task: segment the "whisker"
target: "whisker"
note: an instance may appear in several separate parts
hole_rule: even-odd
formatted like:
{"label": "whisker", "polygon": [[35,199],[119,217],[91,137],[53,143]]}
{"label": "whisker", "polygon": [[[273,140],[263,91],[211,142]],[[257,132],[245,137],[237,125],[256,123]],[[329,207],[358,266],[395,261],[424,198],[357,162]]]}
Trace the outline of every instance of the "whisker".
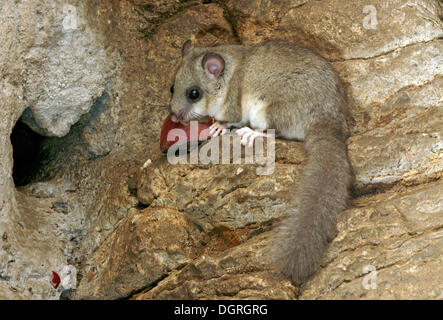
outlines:
{"label": "whisker", "polygon": [[199,120],[204,116],[196,112],[191,109],[182,109],[178,111],[177,116],[180,120],[187,122],[194,120]]}
{"label": "whisker", "polygon": [[202,117],[203,116],[198,113],[194,111],[191,111],[191,117],[196,120],[198,120],[202,118]]}
{"label": "whisker", "polygon": [[180,111],[179,109],[178,116],[180,120],[185,120],[187,115],[187,110],[185,109],[181,109]]}

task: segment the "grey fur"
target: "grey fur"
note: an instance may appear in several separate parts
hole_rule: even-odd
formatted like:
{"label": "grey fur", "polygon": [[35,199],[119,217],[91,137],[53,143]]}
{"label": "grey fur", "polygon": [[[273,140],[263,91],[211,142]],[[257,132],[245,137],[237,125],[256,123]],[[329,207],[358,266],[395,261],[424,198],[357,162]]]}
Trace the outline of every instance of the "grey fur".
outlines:
{"label": "grey fur", "polygon": [[[250,125],[259,129],[275,129],[280,137],[303,140],[308,156],[306,165],[299,178],[299,182],[294,194],[293,206],[278,227],[279,231],[271,252],[276,267],[296,283],[300,284],[316,271],[327,244],[336,236],[337,215],[347,207],[348,190],[352,177],[345,141],[348,134],[346,119],[348,112],[341,82],[336,72],[328,62],[312,51],[299,45],[283,42],[272,41],[250,46],[224,46],[208,48],[188,48],[176,76],[174,93],[171,103],[171,111],[175,113],[184,108],[195,111],[202,116],[210,115],[219,121],[224,121],[236,126]],[[209,51],[222,56],[225,62],[225,68],[219,77],[209,81],[201,65],[202,59]],[[252,99],[263,105],[266,119],[266,127],[260,122],[253,123],[244,112],[245,99]],[[187,88],[197,85],[202,89],[203,95],[199,106],[190,104],[183,95]]]}

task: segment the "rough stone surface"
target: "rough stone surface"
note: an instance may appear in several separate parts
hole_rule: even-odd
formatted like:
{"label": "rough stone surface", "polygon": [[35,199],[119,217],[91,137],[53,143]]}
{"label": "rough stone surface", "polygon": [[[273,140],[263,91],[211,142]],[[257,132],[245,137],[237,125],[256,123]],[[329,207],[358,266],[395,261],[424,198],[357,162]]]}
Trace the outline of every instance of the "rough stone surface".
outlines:
{"label": "rough stone surface", "polygon": [[[217,0],[205,5],[200,1],[115,0],[99,1],[3,1],[0,10],[0,236],[0,299],[113,299],[117,298],[148,299],[441,299],[442,295],[443,153],[442,5],[436,0],[355,1]],[[266,255],[273,238],[273,225],[287,209],[294,185],[305,160],[302,142],[277,141],[275,169],[273,175],[257,175],[258,164],[214,165],[209,164],[171,165],[159,150],[158,139],[162,122],[168,113],[169,89],[180,59],[181,44],[191,38],[196,44],[255,43],[271,38],[302,42],[331,61],[344,81],[353,119],[348,151],[355,175],[351,208],[340,215],[339,232],[326,253],[319,271],[299,289],[273,272]],[[13,151],[9,137],[17,121],[23,121],[44,137],[40,151],[42,160],[28,185],[16,188],[12,177]],[[64,269],[73,271],[64,280],[72,290],[54,289],[50,283],[52,270],[62,274]]]}
{"label": "rough stone surface", "polygon": [[[257,234],[269,229],[271,221],[282,214],[290,198],[286,192],[293,184],[300,168],[285,164],[277,164],[273,175],[257,176],[256,171],[261,165],[251,164],[225,165],[215,166],[199,164],[195,165],[171,165],[165,156],[141,169],[136,186],[137,196],[142,206],[150,207],[141,211],[133,208],[121,222],[116,230],[88,260],[87,270],[92,270],[96,276],[92,279],[83,279],[76,294],[78,298],[98,297],[103,298],[114,298],[129,295],[134,289],[134,280],[143,287],[150,287],[164,277],[166,273],[190,263],[194,259],[202,254],[209,255],[237,246]],[[277,143],[278,162],[286,157],[286,161],[300,164],[305,158],[299,142]],[[289,153],[291,147],[301,153]],[[218,144],[217,138],[209,142],[209,144]]]}
{"label": "rough stone surface", "polygon": [[283,39],[296,40],[314,48],[325,56],[333,60],[364,59],[376,57],[406,46],[438,39],[442,34],[441,22],[439,18],[441,8],[437,0],[417,0],[411,1],[397,0],[384,2],[359,0],[350,2],[344,2],[340,0],[321,1],[303,0],[291,1],[287,0],[271,1],[229,0],[226,5],[233,17],[238,35],[243,43],[253,43],[276,37]]}
{"label": "rough stone surface", "polygon": [[[128,296],[141,284],[150,284],[159,280],[166,272],[189,263],[198,255],[198,237],[200,233],[195,225],[188,221],[187,217],[178,211],[167,208],[152,210],[148,208],[142,211],[133,208],[114,232],[92,256],[98,264],[88,266],[88,275],[81,284],[77,294],[83,298],[90,296],[96,298],[118,298]],[[110,251],[115,253],[110,255]]]}
{"label": "rough stone surface", "polygon": [[87,113],[91,108],[96,98],[100,97],[105,89],[116,63],[116,56],[109,57],[102,43],[97,42],[92,31],[84,19],[84,7],[81,1],[38,1],[33,3],[21,4],[17,10],[27,15],[25,23],[34,23],[34,27],[26,36],[26,43],[22,44],[25,50],[22,57],[26,70],[24,89],[26,93],[24,100],[28,108],[21,119],[40,134],[61,137],[68,133],[72,125],[78,121],[81,115]]}
{"label": "rough stone surface", "polygon": [[141,300],[150,299],[275,299],[292,299],[296,298],[297,289],[287,280],[273,273],[271,268],[267,263],[266,254],[267,244],[273,233],[268,232],[257,236],[253,240],[237,246],[230,250],[214,256],[205,254],[180,270],[172,273],[152,289],[146,289],[134,295],[133,299]]}
{"label": "rough stone surface", "polygon": [[404,185],[413,185],[441,178],[443,170],[442,164],[443,150],[442,138],[443,134],[443,110],[442,106],[428,107],[415,107],[409,103],[409,98],[407,93],[400,98],[402,100],[401,107],[394,109],[387,104],[384,108],[392,110],[384,116],[379,114],[380,120],[384,126],[382,131],[378,128],[349,138],[349,151],[356,179],[356,187],[368,189],[372,186],[389,186],[395,183],[400,183]]}
{"label": "rough stone surface", "polygon": [[[340,218],[338,235],[331,244],[320,271],[313,279],[305,284],[300,299],[425,299],[439,298],[443,290],[440,266],[443,261],[441,203],[443,184],[434,184],[400,193],[390,193],[357,200],[354,204],[357,208],[344,212]],[[297,291],[291,284],[273,273],[271,268],[265,262],[267,244],[272,241],[272,232],[266,232],[240,245],[214,256],[204,256],[180,270],[172,273],[154,288],[135,295],[134,299],[180,299],[193,298],[228,299],[259,298],[286,299],[295,298]],[[376,280],[365,282],[366,278],[371,276]],[[430,288],[428,292],[423,292],[424,287]],[[433,193],[433,197],[423,196]],[[373,283],[376,288],[368,288]],[[271,278],[273,285],[268,284]],[[366,274],[370,270],[375,273]]]}
{"label": "rough stone surface", "polygon": [[[354,202],[356,208],[346,211],[342,216],[339,225],[340,232],[329,248],[324,267],[312,280],[307,283],[301,298],[310,299],[435,299],[442,295],[443,289],[443,277],[440,269],[443,259],[442,233],[443,213],[442,202],[443,184],[440,182],[412,188],[401,192],[390,192],[372,197],[359,199]],[[373,287],[365,287],[365,281],[374,275]],[[376,271],[372,274],[366,274],[370,270]],[[367,281],[368,286],[372,283]]]}

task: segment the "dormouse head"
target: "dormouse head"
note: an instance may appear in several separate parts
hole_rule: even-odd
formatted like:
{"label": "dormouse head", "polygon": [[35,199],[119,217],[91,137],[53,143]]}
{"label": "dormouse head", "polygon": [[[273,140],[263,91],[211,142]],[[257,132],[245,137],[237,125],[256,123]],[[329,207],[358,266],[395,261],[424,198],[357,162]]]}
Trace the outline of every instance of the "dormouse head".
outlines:
{"label": "dormouse head", "polygon": [[172,95],[171,106],[172,118],[184,121],[197,120],[205,116],[212,115],[214,104],[220,94],[221,90],[224,85],[223,77],[225,69],[225,61],[221,55],[206,48],[193,48],[190,39],[183,44],[182,51],[182,62],[176,74],[175,80],[171,90]]}

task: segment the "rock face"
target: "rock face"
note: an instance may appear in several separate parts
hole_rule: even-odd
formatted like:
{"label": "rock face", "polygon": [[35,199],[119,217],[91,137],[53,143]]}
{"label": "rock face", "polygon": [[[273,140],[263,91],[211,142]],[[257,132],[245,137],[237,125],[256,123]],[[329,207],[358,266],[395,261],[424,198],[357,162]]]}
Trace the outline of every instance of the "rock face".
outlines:
{"label": "rock face", "polygon": [[22,57],[26,70],[24,89],[26,93],[24,99],[28,109],[24,112],[22,120],[36,131],[44,135],[62,137],[68,133],[72,125],[76,123],[82,115],[90,111],[95,99],[101,96],[106,87],[115,65],[116,56],[110,57],[101,43],[97,42],[92,31],[85,21],[85,10],[80,0],[68,3],[63,1],[40,1],[19,9],[28,14],[25,23],[30,23],[34,27],[26,36],[26,43],[22,44],[25,50]]}
{"label": "rock face", "polygon": [[[443,13],[441,2],[434,0],[357,1],[269,0],[214,1],[204,4],[200,1],[115,0],[99,1],[46,1],[20,2],[4,0],[0,9],[0,149],[0,299],[20,299],[251,299],[441,299],[443,292],[443,201],[443,67]],[[273,38],[300,42],[330,60],[344,81],[353,119],[352,134],[347,143],[355,178],[351,207],[340,215],[338,236],[332,241],[316,274],[300,288],[274,272],[268,258],[268,249],[273,240],[275,222],[285,213],[305,158],[302,142],[276,140],[274,173],[267,175],[256,174],[263,164],[171,164],[159,149],[158,139],[162,122],[168,113],[169,89],[179,63],[182,42],[191,38],[199,45],[250,44]],[[27,186],[15,187],[12,172],[16,155],[9,138],[18,120],[43,136],[38,167]],[[51,271],[60,273],[63,285],[55,289],[51,284]],[[210,147],[219,143],[215,138],[203,146]]]}

